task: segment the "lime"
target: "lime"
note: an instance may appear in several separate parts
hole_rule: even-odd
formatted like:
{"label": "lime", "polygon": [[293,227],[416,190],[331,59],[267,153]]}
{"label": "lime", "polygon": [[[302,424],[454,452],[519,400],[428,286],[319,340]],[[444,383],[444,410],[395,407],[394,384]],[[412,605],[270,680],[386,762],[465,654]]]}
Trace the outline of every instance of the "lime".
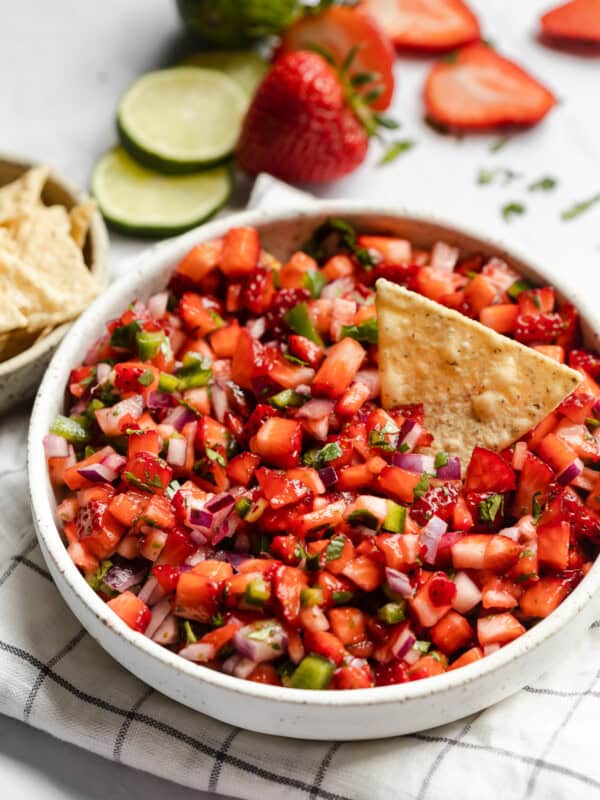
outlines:
{"label": "lime", "polygon": [[231,176],[228,166],[218,166],[195,174],[185,175],[167,175],[150,170],[134,161],[123,148],[117,147],[104,154],[96,164],[92,178],[92,191],[105,218],[116,227],[125,232],[149,236],[164,236],[178,233],[198,225],[218,210],[228,199],[231,188]]}
{"label": "lime", "polygon": [[266,73],[269,65],[257,52],[250,50],[242,50],[240,51],[207,51],[194,54],[185,59],[185,64],[222,71],[235,81],[247,95],[250,100],[254,94],[256,89]]}
{"label": "lime", "polygon": [[176,0],[179,13],[186,27],[190,32],[208,43],[224,47],[240,47],[267,36],[277,34],[294,20],[298,11],[299,4],[298,0]]}

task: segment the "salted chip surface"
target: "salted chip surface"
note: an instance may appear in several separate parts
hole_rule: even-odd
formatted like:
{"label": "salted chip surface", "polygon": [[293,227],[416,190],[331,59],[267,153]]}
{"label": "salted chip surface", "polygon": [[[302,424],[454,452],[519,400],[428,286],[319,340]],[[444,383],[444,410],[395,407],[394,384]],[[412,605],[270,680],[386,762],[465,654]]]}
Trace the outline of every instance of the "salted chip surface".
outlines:
{"label": "salted chip surface", "polygon": [[41,194],[49,174],[49,168],[45,165],[39,165],[29,170],[13,182],[0,188],[0,225],[28,214],[41,203]]}
{"label": "salted chip surface", "polygon": [[379,367],[383,408],[405,404],[422,403],[425,411],[425,424],[435,440],[429,449],[459,456],[465,468],[475,445],[498,451],[506,448],[552,412],[583,380],[579,373],[450,309],[384,279],[378,279],[376,300],[379,336]]}
{"label": "salted chip surface", "polygon": [[80,249],[83,249],[92,218],[97,208],[96,202],[90,199],[72,208],[69,213],[70,221],[70,233],[72,238]]}

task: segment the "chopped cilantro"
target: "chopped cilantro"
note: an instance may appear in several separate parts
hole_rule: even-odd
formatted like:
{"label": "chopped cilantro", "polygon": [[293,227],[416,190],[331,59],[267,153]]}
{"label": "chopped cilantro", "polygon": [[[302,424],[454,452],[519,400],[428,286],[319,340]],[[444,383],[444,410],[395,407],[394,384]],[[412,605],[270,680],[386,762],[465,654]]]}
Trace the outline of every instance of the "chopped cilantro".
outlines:
{"label": "chopped cilantro", "polygon": [[223,467],[227,466],[226,465],[226,461],[223,455],[218,452],[210,447],[205,447],[207,457],[212,461],[218,464]]}
{"label": "chopped cilantro", "polygon": [[566,210],[561,214],[561,218],[566,221],[576,218],[587,211],[595,205],[595,204],[600,203],[600,192],[590,198],[575,204],[570,208]]}
{"label": "chopped cilantro", "polygon": [[501,210],[502,216],[505,221],[510,221],[513,216],[523,215],[525,213],[526,209],[524,205],[520,203],[516,202],[511,202],[503,206]]}
{"label": "chopped cilantro", "polygon": [[107,573],[112,566],[112,562],[109,560],[102,560],[95,574],[86,579],[88,583],[94,591],[98,591],[100,588]]}
{"label": "chopped cilantro", "polygon": [[496,153],[503,149],[510,141],[510,137],[506,136],[501,138],[491,145],[489,152]]}
{"label": "chopped cilantro", "polygon": [[359,341],[370,343],[377,343],[378,339],[378,324],[376,318],[371,318],[357,325],[342,325],[341,330],[341,338],[349,337]]}
{"label": "chopped cilantro", "polygon": [[339,442],[335,441],[327,444],[320,450],[310,450],[304,453],[302,460],[305,465],[314,467],[318,467],[328,462],[336,459],[342,456],[343,452]]}
{"label": "chopped cilantro", "polygon": [[334,536],[329,542],[326,549],[326,562],[338,559],[342,554],[346,540],[344,536]]}
{"label": "chopped cilantro", "polygon": [[481,501],[478,505],[479,520],[482,522],[493,522],[500,511],[502,510],[504,502],[504,496],[501,494],[493,494],[485,500]]}
{"label": "chopped cilantro", "polygon": [[537,523],[541,517],[543,512],[543,507],[539,502],[537,498],[542,494],[539,491],[534,494],[532,500],[532,516],[535,523]]}
{"label": "chopped cilantro", "polygon": [[308,363],[297,357],[287,352],[283,353],[283,357],[289,362],[301,366],[308,366]]}
{"label": "chopped cilantro", "polygon": [[214,627],[222,627],[225,623],[223,615],[219,612],[212,616],[210,620],[210,625]]}
{"label": "chopped cilantro", "polygon": [[189,620],[185,620],[183,624],[186,640],[186,645],[192,644],[197,642],[197,638],[190,624]]}
{"label": "chopped cilantro", "polygon": [[381,166],[391,163],[397,159],[401,155],[412,149],[416,144],[414,140],[404,139],[395,142],[391,144],[378,163]]}
{"label": "chopped cilantro", "polygon": [[546,176],[532,183],[528,187],[528,191],[550,191],[554,189],[557,185],[558,181],[554,178],[549,176]]}

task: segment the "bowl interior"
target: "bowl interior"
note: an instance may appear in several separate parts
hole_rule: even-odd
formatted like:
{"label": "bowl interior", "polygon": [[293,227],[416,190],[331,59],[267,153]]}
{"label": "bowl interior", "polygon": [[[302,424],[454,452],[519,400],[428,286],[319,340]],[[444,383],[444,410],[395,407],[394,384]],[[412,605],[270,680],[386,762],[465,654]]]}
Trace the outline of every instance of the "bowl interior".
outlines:
{"label": "bowl interior", "polygon": [[[40,357],[45,351],[49,351],[58,344],[72,323],[68,322],[56,327],[45,335],[40,332],[15,334],[14,340],[13,355],[0,362],[0,376],[7,375],[29,361]],[[105,225],[100,214],[96,211],[93,215],[83,250],[84,261],[102,289],[108,283],[108,266],[107,262],[108,244],[108,237]],[[83,200],[84,195],[62,178],[51,172],[42,192],[42,199],[45,205],[62,205],[69,210]],[[31,162],[0,156],[0,187],[9,184],[35,165]]]}
{"label": "bowl interior", "polygon": [[[362,232],[391,234],[408,238],[419,246],[428,247],[440,239],[459,247],[464,255],[480,253],[485,256],[502,258],[535,284],[553,283],[561,299],[573,301],[581,312],[585,339],[589,347],[598,348],[600,340],[594,315],[576,296],[527,260],[476,234],[458,230],[450,224],[387,209],[366,211],[351,203],[329,202],[319,204],[314,211],[248,212],[212,223],[151,249],[134,263],[123,278],[111,286],[74,325],[51,362],[37,397],[29,435],[29,476],[36,527],[54,569],[66,580],[70,592],[88,607],[112,635],[128,643],[130,656],[136,649],[138,658],[151,658],[169,673],[189,675],[192,679],[245,694],[271,699],[284,699],[280,688],[253,684],[246,687],[247,682],[190,664],[164,648],[134,633],[115,617],[88,585],[68,556],[55,522],[56,501],[47,476],[42,440],[56,414],[63,410],[65,387],[70,370],[80,362],[91,344],[102,332],[106,321],[116,316],[135,298],[144,299],[164,287],[170,272],[192,245],[223,234],[234,225],[255,225],[260,229],[262,245],[280,258],[288,257],[323,221],[332,216],[346,218]],[[574,592],[549,616],[520,638],[478,663],[432,679],[399,686],[348,692],[310,692],[310,703],[339,706],[369,703],[384,703],[396,698],[429,696],[464,683],[466,674],[469,680],[476,674],[486,674],[505,665],[518,655],[537,647],[576,616],[587,605],[600,585],[600,564],[596,563]],[[291,702],[308,703],[305,692],[285,688],[285,699]]]}

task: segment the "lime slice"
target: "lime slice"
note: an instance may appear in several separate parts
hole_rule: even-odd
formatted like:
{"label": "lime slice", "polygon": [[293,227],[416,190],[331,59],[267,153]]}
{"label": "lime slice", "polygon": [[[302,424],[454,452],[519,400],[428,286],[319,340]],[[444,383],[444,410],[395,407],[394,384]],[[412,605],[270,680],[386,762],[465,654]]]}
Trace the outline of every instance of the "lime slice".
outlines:
{"label": "lime slice", "polygon": [[171,173],[191,172],[224,159],[232,152],[236,144],[247,105],[247,96],[235,81],[220,71],[189,66],[180,66],[146,74],[133,84],[121,99],[118,109],[117,122],[123,144],[135,158],[152,168]]}
{"label": "lime slice", "polygon": [[231,176],[228,166],[218,166],[192,175],[166,175],[150,170],[134,161],[123,148],[118,147],[104,154],[96,164],[92,178],[92,191],[105,218],[116,227],[125,232],[149,236],[163,236],[178,233],[198,225],[218,210],[228,199],[231,188]]}
{"label": "lime slice", "polygon": [[249,99],[253,96],[259,84],[268,70],[268,64],[257,52],[250,50],[240,50],[238,51],[210,51],[202,52],[191,55],[185,59],[185,64],[205,68],[222,71],[238,84],[247,95]]}

